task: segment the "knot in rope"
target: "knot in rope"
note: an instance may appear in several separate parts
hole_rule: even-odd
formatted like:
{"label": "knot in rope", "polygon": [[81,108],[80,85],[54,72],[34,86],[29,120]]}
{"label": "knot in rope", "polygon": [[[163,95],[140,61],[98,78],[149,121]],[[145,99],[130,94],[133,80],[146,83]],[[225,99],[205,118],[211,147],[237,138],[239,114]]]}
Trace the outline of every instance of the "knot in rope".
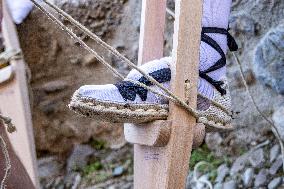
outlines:
{"label": "knot in rope", "polygon": [[19,49],[15,50],[17,49],[8,49],[4,51],[5,52],[0,53],[0,69],[3,65],[4,66],[10,62],[12,60],[17,60],[22,58],[22,51]]}
{"label": "knot in rope", "polygon": [[7,131],[10,133],[12,133],[16,131],[16,127],[15,126],[12,122],[11,118],[5,116],[0,113],[0,121],[3,121],[4,125],[7,127]]}

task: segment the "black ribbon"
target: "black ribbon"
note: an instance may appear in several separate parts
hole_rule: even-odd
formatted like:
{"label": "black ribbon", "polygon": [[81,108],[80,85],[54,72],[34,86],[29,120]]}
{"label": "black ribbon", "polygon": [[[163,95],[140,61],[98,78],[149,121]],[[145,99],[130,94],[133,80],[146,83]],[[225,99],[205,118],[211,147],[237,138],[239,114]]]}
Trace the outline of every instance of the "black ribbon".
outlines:
{"label": "black ribbon", "polygon": [[[140,86],[129,81],[121,81],[115,84],[115,85],[118,89],[121,95],[124,99],[126,102],[127,100],[134,101],[135,99],[137,94],[141,99],[142,101],[146,101],[147,99],[148,90]],[[162,83],[167,82],[171,80],[171,72],[170,68],[166,68],[155,71],[151,73],[148,74],[153,77],[157,82]],[[138,80],[138,81],[143,84],[148,86],[152,86],[154,84],[153,83],[143,76]]]}

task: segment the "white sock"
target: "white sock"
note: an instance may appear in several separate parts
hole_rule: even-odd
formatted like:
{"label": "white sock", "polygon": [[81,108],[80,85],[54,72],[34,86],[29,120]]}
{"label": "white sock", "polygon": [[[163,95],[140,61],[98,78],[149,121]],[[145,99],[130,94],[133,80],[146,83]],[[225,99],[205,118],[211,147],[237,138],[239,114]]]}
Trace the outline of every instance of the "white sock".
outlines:
{"label": "white sock", "polygon": [[[230,10],[232,0],[204,0],[204,5],[202,25],[204,27],[217,27],[227,29]],[[125,102],[125,99],[120,95],[119,91],[115,85],[94,86],[90,85],[91,86],[84,86],[79,89],[80,95],[91,97],[99,100],[117,102]],[[207,69],[216,63],[221,57],[219,53],[210,46],[204,42],[201,42],[200,49],[200,64],[199,68],[202,72]],[[170,66],[172,59],[168,57],[161,59],[152,61],[141,66],[141,69],[148,74],[165,68],[170,68]],[[200,78],[198,86],[198,92],[212,99],[214,95],[214,87],[204,79]],[[166,100],[148,91],[146,101],[142,101],[138,94],[133,102],[128,100],[126,102],[133,103],[167,103]],[[227,36],[220,34],[206,34],[216,41],[225,53],[227,52]],[[224,67],[208,74],[211,78],[218,81],[224,78],[226,74],[226,68]],[[138,71],[132,70],[127,77],[134,80],[139,80],[142,76]],[[166,88],[170,88],[170,82],[162,83]],[[154,90],[162,92],[160,91],[162,90],[155,86],[151,86]]]}
{"label": "white sock", "polygon": [[33,7],[33,3],[31,1],[27,0],[10,0],[6,1],[8,4],[9,9],[12,16],[13,20],[16,24],[20,24],[25,19],[32,9]]}
{"label": "white sock", "polygon": [[[226,28],[228,27],[229,17],[232,1],[233,0],[204,0],[203,7],[203,12],[202,27],[213,27]],[[200,63],[199,68],[202,72],[207,69],[216,63],[221,57],[219,53],[210,46],[204,42],[201,42],[200,51]],[[209,98],[213,98],[214,90],[213,86],[203,79],[201,77],[199,81],[198,91]],[[226,54],[228,48],[227,45],[227,36],[220,34],[206,34],[217,42],[220,46],[225,54]],[[219,69],[208,74],[211,78],[218,81],[222,79],[226,76],[226,67],[224,67]]]}

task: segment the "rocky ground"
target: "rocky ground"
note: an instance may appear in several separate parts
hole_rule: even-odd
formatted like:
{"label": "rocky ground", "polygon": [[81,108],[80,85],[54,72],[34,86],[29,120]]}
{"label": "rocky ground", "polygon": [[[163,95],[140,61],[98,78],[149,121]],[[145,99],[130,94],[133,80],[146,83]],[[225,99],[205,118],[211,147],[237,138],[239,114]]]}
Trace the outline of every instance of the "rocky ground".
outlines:
{"label": "rocky ground", "polygon": [[[121,188],[133,188],[132,167],[132,146],[125,143],[122,135],[123,131],[121,125],[101,122],[76,116],[66,108],[71,95],[82,84],[97,84],[112,83],[117,80],[98,62],[54,25],[39,11],[35,9],[24,23],[18,26],[21,43],[25,58],[31,70],[31,79],[30,79],[34,129],[38,158],[40,178],[43,188],[108,188],[112,189]],[[210,165],[202,165],[196,168],[196,177],[189,173],[187,188],[206,188],[203,181],[210,181],[215,188],[233,189],[238,188],[283,188],[283,170],[281,169],[280,148],[268,124],[255,109],[248,96],[242,83],[238,67],[230,53],[228,53],[228,78],[230,82],[234,109],[236,113],[234,123],[236,130],[230,133],[212,133],[207,135],[205,144],[193,152],[190,165],[193,170],[198,161],[207,161]],[[236,38],[240,48],[237,54],[240,58],[250,90],[261,111],[270,119],[274,121],[284,140],[284,61],[284,1],[280,0],[247,1],[235,0],[230,21],[231,32]],[[141,0],[107,0],[103,1],[95,0],[57,0],[58,5],[133,61],[137,61]],[[74,29],[82,39],[92,46],[118,69],[121,73],[126,74],[130,69],[118,61],[81,33]],[[173,19],[167,15],[167,29],[165,43],[165,55],[169,55],[172,47]],[[174,9],[174,2],[169,0],[168,7]]]}

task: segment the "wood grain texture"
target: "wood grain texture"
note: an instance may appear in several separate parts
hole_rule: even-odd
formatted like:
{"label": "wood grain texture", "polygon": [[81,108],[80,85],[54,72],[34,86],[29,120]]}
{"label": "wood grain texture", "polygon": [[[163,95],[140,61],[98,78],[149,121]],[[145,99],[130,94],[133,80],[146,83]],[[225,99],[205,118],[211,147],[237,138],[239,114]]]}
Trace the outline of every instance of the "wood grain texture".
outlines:
{"label": "wood grain texture", "polygon": [[150,146],[157,147],[162,147],[166,146],[169,140],[171,132],[171,121],[168,121],[162,120],[160,121],[156,121],[152,123],[148,123],[136,125],[130,124],[125,124],[124,129],[124,133],[126,141],[130,143],[135,144]]}
{"label": "wood grain texture", "polygon": [[[188,164],[192,147],[193,135],[193,130],[196,123],[196,120],[180,107],[170,102],[170,115],[168,119],[172,121],[171,132],[171,136],[166,147],[153,147],[138,145],[134,145],[134,189],[184,189],[189,166]],[[189,105],[196,109],[199,52],[201,29],[202,7],[202,0],[176,0],[176,15],[174,39],[173,58],[175,63],[172,68],[172,77],[171,90],[181,98],[185,99],[185,86],[185,82],[190,83],[190,90]],[[158,9],[164,9],[166,2],[161,0],[144,0],[143,3],[140,45],[139,62],[142,63],[161,57],[163,47],[161,41],[163,41],[159,35],[164,32],[164,22],[161,22],[161,18],[165,19],[164,11]],[[151,23],[152,28],[147,25]]]}
{"label": "wood grain texture", "polygon": [[[24,165],[32,180],[35,186],[39,189],[39,184],[38,179],[36,158],[34,140],[32,124],[30,106],[27,85],[26,72],[25,68],[25,64],[23,60],[13,60],[9,63],[12,65],[15,75],[13,80],[3,85],[0,85],[0,111],[5,115],[11,117],[13,122],[17,128],[17,132],[9,135],[10,140],[15,151],[18,156]],[[3,22],[2,28],[5,46],[6,48],[11,49],[20,49],[16,28],[10,16],[4,0],[3,1]]]}

